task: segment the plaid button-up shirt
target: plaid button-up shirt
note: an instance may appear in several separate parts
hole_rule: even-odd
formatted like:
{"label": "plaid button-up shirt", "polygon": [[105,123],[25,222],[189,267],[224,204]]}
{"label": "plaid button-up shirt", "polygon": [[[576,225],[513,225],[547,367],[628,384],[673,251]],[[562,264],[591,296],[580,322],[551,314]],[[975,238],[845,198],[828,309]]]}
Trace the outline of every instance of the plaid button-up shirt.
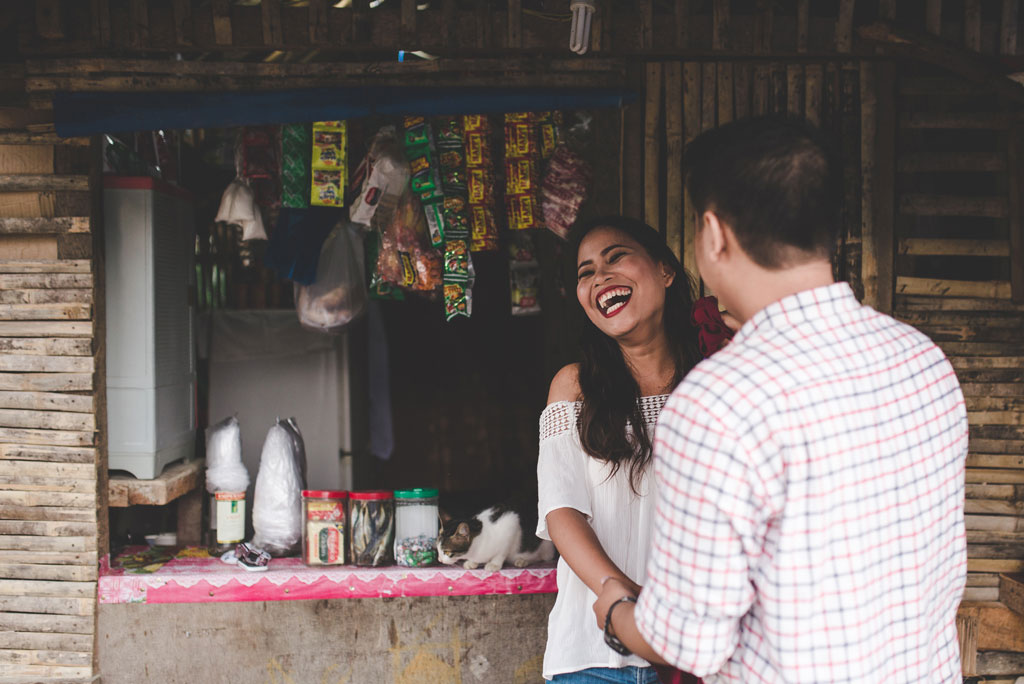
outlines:
{"label": "plaid button-up shirt", "polygon": [[635,612],[639,629],[654,649],[678,667],[705,677],[705,682],[827,683],[961,682],[961,671],[955,617],[965,583],[966,551],[963,510],[967,425],[965,405],[955,373],[941,351],[923,333],[858,303],[845,282],[792,295],[763,309],[742,327],[731,344],[696,367],[673,393],[659,418],[654,449],[658,499],[648,577]]}

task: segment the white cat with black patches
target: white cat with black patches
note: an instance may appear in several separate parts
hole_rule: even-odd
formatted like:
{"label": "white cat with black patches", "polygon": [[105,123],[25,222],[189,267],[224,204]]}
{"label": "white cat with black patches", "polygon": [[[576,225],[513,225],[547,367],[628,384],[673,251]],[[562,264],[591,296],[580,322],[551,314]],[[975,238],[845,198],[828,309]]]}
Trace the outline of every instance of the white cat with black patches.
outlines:
{"label": "white cat with black patches", "polygon": [[[507,561],[520,568],[539,562],[554,560],[555,548],[552,542],[540,539],[535,535],[536,523],[536,503],[525,510],[518,510],[519,506],[500,505],[489,507],[469,518],[452,519],[443,524],[437,544],[439,562],[451,565],[463,560],[465,569],[474,569],[483,566],[486,571],[499,571]],[[533,512],[532,520],[528,512],[530,508]]]}

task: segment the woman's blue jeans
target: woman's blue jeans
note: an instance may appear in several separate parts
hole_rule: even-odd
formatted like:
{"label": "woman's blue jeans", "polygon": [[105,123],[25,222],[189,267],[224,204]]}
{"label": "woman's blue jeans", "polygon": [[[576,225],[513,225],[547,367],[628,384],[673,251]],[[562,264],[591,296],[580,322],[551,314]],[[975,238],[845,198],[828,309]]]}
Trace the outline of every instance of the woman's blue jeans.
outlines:
{"label": "woman's blue jeans", "polygon": [[560,674],[547,681],[551,684],[658,684],[659,680],[656,671],[651,667],[640,667],[630,666],[623,668],[591,668],[576,672]]}

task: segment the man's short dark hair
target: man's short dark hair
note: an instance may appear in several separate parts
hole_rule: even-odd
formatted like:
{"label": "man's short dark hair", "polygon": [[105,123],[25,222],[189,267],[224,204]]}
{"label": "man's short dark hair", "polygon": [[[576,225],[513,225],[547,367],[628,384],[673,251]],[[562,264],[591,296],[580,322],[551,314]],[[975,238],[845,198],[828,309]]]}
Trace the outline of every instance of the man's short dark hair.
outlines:
{"label": "man's short dark hair", "polygon": [[778,117],[760,117],[737,121],[703,133],[687,146],[684,161],[687,189],[699,215],[710,209],[732,229],[745,252],[762,267],[778,269],[793,261],[793,247],[811,256],[830,258],[834,249],[840,218],[841,194],[841,173],[832,153],[817,129],[802,121]]}

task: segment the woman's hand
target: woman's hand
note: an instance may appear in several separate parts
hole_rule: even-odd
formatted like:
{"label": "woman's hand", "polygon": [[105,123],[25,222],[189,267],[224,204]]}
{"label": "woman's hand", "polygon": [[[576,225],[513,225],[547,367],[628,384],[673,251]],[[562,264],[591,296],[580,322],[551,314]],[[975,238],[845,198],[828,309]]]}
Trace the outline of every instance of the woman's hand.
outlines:
{"label": "woman's hand", "polygon": [[614,602],[625,596],[637,596],[642,588],[632,582],[624,582],[614,577],[606,577],[603,582],[597,601],[593,604],[593,608],[599,629],[604,629],[609,609]]}

